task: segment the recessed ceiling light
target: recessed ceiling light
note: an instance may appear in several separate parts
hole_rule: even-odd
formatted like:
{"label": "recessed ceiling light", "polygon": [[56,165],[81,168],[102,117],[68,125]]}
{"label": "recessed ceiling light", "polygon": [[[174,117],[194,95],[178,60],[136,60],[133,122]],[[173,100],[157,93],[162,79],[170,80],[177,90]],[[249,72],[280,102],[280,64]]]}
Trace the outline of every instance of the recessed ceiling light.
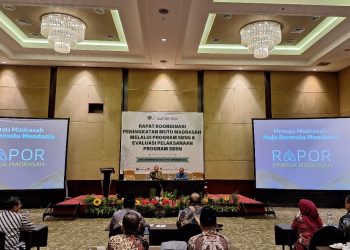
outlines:
{"label": "recessed ceiling light", "polygon": [[165,14],[164,15],[169,13],[169,10],[164,8],[160,8],[162,9],[159,9],[159,13],[161,14]]}
{"label": "recessed ceiling light", "polygon": [[228,20],[232,18],[232,14],[230,13],[224,13],[220,15],[221,18],[225,20]]}
{"label": "recessed ceiling light", "polygon": [[82,66],[86,66],[86,64],[82,64]]}
{"label": "recessed ceiling light", "polygon": [[287,40],[286,44],[290,45],[295,44],[296,41],[292,39],[288,40]]}
{"label": "recessed ceiling light", "polygon": [[165,69],[167,67],[162,66],[164,67],[161,67],[161,69]]}
{"label": "recessed ceiling light", "polygon": [[216,37],[212,39],[212,42],[220,42],[220,39]]}
{"label": "recessed ceiling light", "polygon": [[317,71],[316,67],[315,69],[314,67],[313,71]]}
{"label": "recessed ceiling light", "polygon": [[305,28],[296,27],[294,28],[290,31],[290,33],[295,34],[300,34],[304,32],[305,30]]}
{"label": "recessed ceiling light", "polygon": [[110,40],[115,38],[115,36],[111,34],[107,34],[105,37],[108,39],[110,39]]}
{"label": "recessed ceiling light", "polygon": [[161,40],[162,42],[166,42],[168,40],[166,38],[162,38]]}
{"label": "recessed ceiling light", "polygon": [[100,8],[95,8],[94,11],[95,14],[99,14],[100,15],[105,14],[105,10]]}
{"label": "recessed ceiling light", "polygon": [[6,64],[8,62],[2,61],[2,64]]}
{"label": "recessed ceiling light", "polygon": [[161,60],[160,63],[166,63],[168,61],[164,60]]}
{"label": "recessed ceiling light", "polygon": [[238,70],[242,70],[243,68],[242,67],[238,67]]}
{"label": "recessed ceiling light", "polygon": [[320,16],[311,16],[310,18],[309,16],[309,21],[318,21],[320,18]]}
{"label": "recessed ceiling light", "polygon": [[8,4],[4,4],[3,7],[5,10],[11,11],[15,11],[16,9],[16,7],[12,5]]}
{"label": "recessed ceiling light", "polygon": [[37,32],[33,32],[29,34],[32,34],[30,35],[34,37],[38,37],[41,35]]}
{"label": "recessed ceiling light", "polygon": [[20,19],[16,19],[16,21],[19,25],[24,26],[28,26],[32,25],[31,21],[28,19],[22,18]]}
{"label": "recessed ceiling light", "polygon": [[350,51],[350,48],[346,49],[343,51]]}

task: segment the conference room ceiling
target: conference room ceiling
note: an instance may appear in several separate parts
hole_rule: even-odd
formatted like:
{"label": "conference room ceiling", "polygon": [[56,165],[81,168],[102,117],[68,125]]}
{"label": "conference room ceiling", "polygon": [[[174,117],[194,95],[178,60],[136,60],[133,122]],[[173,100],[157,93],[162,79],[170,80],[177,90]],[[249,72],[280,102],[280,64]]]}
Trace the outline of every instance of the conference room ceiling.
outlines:
{"label": "conference room ceiling", "polygon": [[[60,1],[50,0],[4,1],[0,0],[0,60],[3,64],[30,65],[112,67],[164,69],[223,70],[274,70],[297,71],[338,71],[350,65],[350,1],[344,0],[283,0],[279,1],[267,0],[106,0],[95,1],[91,0]],[[61,13],[73,15],[83,21],[87,26],[85,40],[68,54],[61,54],[54,51],[40,32],[41,17],[48,13]],[[280,23],[282,27],[282,42],[264,59],[257,59],[240,44],[240,30],[245,24],[262,20],[271,20]]]}

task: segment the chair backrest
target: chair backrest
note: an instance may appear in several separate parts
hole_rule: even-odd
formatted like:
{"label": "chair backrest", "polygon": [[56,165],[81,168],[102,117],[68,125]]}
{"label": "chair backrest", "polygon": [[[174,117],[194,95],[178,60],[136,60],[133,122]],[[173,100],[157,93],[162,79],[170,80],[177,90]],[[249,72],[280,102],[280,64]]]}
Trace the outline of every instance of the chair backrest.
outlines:
{"label": "chair backrest", "polygon": [[178,230],[178,234],[179,238],[178,240],[188,242],[191,237],[201,233],[202,232],[200,227],[199,225],[195,223],[190,223],[192,224],[186,224],[179,228]]}
{"label": "chair backrest", "polygon": [[192,175],[192,180],[203,180],[203,173],[201,172],[193,172]]}
{"label": "chair backrest", "polygon": [[110,229],[109,236],[109,237],[114,236],[120,234],[122,234],[123,233],[120,226],[119,226],[115,228],[111,230]]}
{"label": "chair backrest", "polygon": [[4,233],[0,231],[0,250],[4,250],[5,244],[5,233]]}
{"label": "chair backrest", "polygon": [[315,232],[310,241],[309,250],[315,250],[317,245],[318,246],[327,246],[336,243],[345,243],[345,238],[343,233],[341,230],[334,226],[323,226],[325,227],[321,228]]}
{"label": "chair backrest", "polygon": [[160,247],[161,250],[187,250],[187,243],[184,241],[166,241],[168,242],[163,242]]}
{"label": "chair backrest", "polygon": [[135,180],[135,171],[133,170],[124,170],[124,180]]}

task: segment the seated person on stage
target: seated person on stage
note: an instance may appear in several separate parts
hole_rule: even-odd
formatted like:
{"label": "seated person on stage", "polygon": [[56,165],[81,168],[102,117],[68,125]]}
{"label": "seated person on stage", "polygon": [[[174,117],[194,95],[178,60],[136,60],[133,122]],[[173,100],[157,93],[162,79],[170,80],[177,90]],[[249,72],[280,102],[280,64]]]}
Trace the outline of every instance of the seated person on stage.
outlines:
{"label": "seated person on stage", "polygon": [[291,226],[291,228],[298,231],[298,238],[295,244],[295,250],[301,250],[308,249],[309,244],[312,237],[315,232],[319,229],[323,227],[323,224],[318,212],[316,205],[310,200],[305,199],[301,199],[298,206],[300,211],[296,217],[295,217]]}
{"label": "seated person on stage", "polygon": [[207,206],[202,208],[200,218],[200,226],[202,230],[202,233],[194,236],[189,239],[188,245],[188,249],[191,250],[213,249],[220,250],[226,250],[230,249],[230,244],[228,239],[224,236],[220,234],[216,231],[216,215],[215,210]]}
{"label": "seated person on stage", "polygon": [[184,171],[184,168],[180,168],[178,173],[176,175],[175,180],[188,180],[188,177]]}
{"label": "seated person on stage", "polygon": [[20,231],[32,231],[35,227],[33,223],[29,220],[28,216],[23,214],[19,213],[19,211],[22,205],[18,197],[10,197],[5,203],[5,211],[0,212],[0,229],[5,235],[5,249],[15,249],[13,250],[22,249],[26,249],[25,243],[20,241]]}
{"label": "seated person on stage", "polygon": [[154,168],[154,170],[150,172],[150,178],[153,180],[162,180],[162,171],[161,173],[160,169],[158,165],[155,165]]}
{"label": "seated person on stage", "polygon": [[346,242],[349,242],[350,240],[350,195],[348,195],[345,200],[345,208],[347,211],[347,213],[345,215],[340,218],[339,223],[339,230],[340,228],[343,232],[345,237]]}
{"label": "seated person on stage", "polygon": [[187,224],[196,224],[196,222],[199,226],[199,219],[202,207],[201,204],[201,196],[197,193],[193,193],[190,195],[189,206],[183,210],[180,210],[179,213],[177,221],[177,227],[181,227]]}
{"label": "seated person on stage", "polygon": [[108,247],[109,250],[115,250],[119,249],[128,250],[135,250],[148,249],[148,242],[141,236],[137,234],[140,228],[140,220],[138,215],[134,212],[127,212],[123,218],[122,223],[122,228],[123,234],[116,235],[109,238]]}
{"label": "seated person on stage", "polygon": [[123,202],[123,209],[116,211],[113,215],[110,222],[109,229],[111,231],[116,228],[120,227],[122,225],[123,217],[129,212],[133,212],[139,216],[141,228],[140,226],[140,232],[143,232],[144,227],[146,226],[146,222],[144,218],[143,218],[141,214],[134,210],[133,209],[135,205],[135,198],[134,194],[127,194],[124,199]]}

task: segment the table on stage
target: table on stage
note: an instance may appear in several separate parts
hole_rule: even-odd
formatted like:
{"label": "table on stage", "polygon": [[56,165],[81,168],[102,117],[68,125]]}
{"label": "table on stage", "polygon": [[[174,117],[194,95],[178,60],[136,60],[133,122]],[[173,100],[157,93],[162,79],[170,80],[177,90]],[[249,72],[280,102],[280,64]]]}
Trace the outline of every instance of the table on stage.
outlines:
{"label": "table on stage", "polygon": [[48,232],[48,226],[43,224],[37,224],[39,225],[35,225],[35,227],[33,231],[22,231],[21,234],[21,238],[25,243],[26,241],[27,249],[31,249],[33,247],[37,247],[35,248],[40,249],[40,247],[45,247],[47,246]]}
{"label": "table on stage", "polygon": [[205,180],[190,180],[186,181],[166,180],[157,181],[155,180],[122,180],[120,181],[116,181],[116,192],[121,195],[124,195],[128,193],[132,192],[136,194],[136,196],[147,197],[149,196],[149,191],[152,187],[160,191],[161,187],[165,191],[171,192],[177,189],[178,191],[178,195],[188,195],[194,192],[203,192],[205,184]]}
{"label": "table on stage", "polygon": [[282,250],[283,248],[284,250],[286,245],[290,247],[290,249],[291,249],[297,238],[297,231],[292,229],[290,224],[276,224],[275,227],[275,244],[278,245],[282,245]]}

